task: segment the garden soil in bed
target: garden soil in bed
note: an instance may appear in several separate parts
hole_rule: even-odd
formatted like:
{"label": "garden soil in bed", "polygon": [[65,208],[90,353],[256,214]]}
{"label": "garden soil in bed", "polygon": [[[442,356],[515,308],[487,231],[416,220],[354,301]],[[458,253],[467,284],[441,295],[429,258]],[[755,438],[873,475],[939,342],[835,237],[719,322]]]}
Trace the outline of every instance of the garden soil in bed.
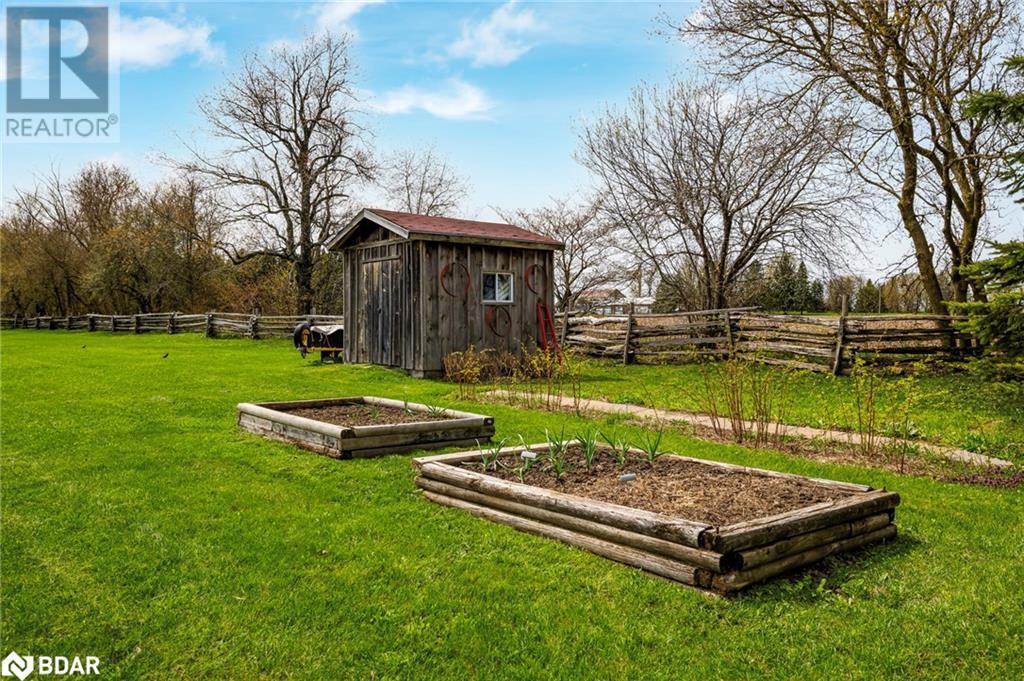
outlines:
{"label": "garden soil in bed", "polygon": [[[518,456],[503,456],[497,465],[483,471],[480,462],[466,462],[463,466],[495,477],[606,502],[719,526],[746,521],[791,511],[818,503],[846,498],[848,493],[811,482],[788,478],[779,478],[723,469],[670,456],[659,457],[650,465],[643,456],[631,454],[623,467],[606,453],[599,452],[588,470],[579,447],[571,447],[566,457],[567,470],[559,481],[555,475],[545,452],[540,452],[522,480],[516,469],[524,461]],[[625,473],[635,473],[636,480],[625,482],[618,478]]]}
{"label": "garden soil in bed", "polygon": [[356,403],[358,404],[336,405],[287,409],[277,409],[292,415],[341,426],[348,427],[396,424],[452,420],[451,416],[420,411],[407,411],[403,409],[370,404]]}

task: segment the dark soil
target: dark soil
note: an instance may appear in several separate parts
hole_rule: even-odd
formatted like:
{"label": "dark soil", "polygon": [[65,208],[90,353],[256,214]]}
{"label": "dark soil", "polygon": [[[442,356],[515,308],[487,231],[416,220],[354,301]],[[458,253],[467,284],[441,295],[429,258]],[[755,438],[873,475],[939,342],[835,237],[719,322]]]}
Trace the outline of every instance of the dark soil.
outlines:
{"label": "dark soil", "polygon": [[439,421],[450,420],[450,416],[434,415],[428,412],[409,410],[399,408],[360,403],[355,404],[314,407],[306,407],[287,410],[289,414],[336,425],[351,427],[355,426],[400,424],[429,421]]}
{"label": "dark soil", "polygon": [[[787,512],[818,503],[845,498],[848,493],[801,480],[764,476],[725,469],[669,456],[659,457],[650,465],[643,456],[630,455],[623,468],[607,453],[599,452],[588,470],[580,448],[573,447],[566,456],[567,470],[561,479],[557,479],[546,453],[540,451],[536,460],[525,473],[523,483],[597,500],[715,525],[724,525]],[[489,475],[520,483],[519,471],[523,461],[518,455],[504,457],[485,471]],[[624,482],[618,479],[623,473],[635,473],[636,480]],[[462,466],[482,470],[483,463],[473,461]]]}

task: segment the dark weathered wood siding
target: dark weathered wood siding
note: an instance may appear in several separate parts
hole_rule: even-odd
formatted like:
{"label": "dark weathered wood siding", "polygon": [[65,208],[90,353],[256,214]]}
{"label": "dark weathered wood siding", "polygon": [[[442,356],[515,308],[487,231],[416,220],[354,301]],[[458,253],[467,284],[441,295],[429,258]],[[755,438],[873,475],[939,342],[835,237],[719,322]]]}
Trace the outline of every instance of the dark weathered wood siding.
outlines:
{"label": "dark weathered wood siding", "polygon": [[345,285],[345,361],[356,363],[368,363],[407,368],[416,352],[412,342],[419,336],[418,328],[420,320],[412,312],[413,297],[409,283],[415,280],[416,261],[411,255],[412,243],[380,228],[374,228],[358,235],[344,251]]}
{"label": "dark weathered wood siding", "polygon": [[[553,293],[539,272],[534,272],[534,286],[546,299],[530,290],[525,281],[527,271],[536,263],[550,278],[553,268],[553,257],[551,251],[473,244],[421,241],[414,243],[422,262],[420,286],[423,324],[421,328],[423,350],[413,370],[433,374],[443,369],[442,357],[451,352],[465,350],[470,346],[518,352],[522,348],[534,348],[538,339],[537,303],[543,301],[551,308],[553,304]],[[483,272],[512,272],[514,285],[513,302],[508,304],[484,304],[482,292]],[[453,264],[447,280],[450,294],[441,286],[440,276],[450,262],[463,264],[469,272],[469,286],[466,292],[464,268]],[[488,322],[489,310],[493,310],[493,323]]]}
{"label": "dark weathered wood siding", "polygon": [[[473,346],[515,352],[536,346],[538,339],[537,302],[545,302],[550,310],[553,306],[553,290],[548,279],[553,274],[553,255],[549,250],[468,243],[403,239],[389,231],[369,223],[343,247],[345,274],[345,361],[399,367],[418,375],[439,375],[443,370],[444,355]],[[484,304],[482,286],[483,272],[511,272],[514,287],[512,303]],[[446,280],[450,293],[441,285],[441,277],[449,264]],[[534,290],[526,283],[528,273]]]}

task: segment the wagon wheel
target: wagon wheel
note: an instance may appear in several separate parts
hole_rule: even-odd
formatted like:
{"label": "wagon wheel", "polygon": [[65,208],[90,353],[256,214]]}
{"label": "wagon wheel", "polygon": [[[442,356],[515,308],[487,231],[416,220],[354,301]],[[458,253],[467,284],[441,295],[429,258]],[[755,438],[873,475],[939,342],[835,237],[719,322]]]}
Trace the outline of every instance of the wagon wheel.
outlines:
{"label": "wagon wheel", "polygon": [[[548,274],[542,265],[535,263],[526,268],[524,275],[524,281],[528,290],[544,299],[548,286]],[[543,286],[538,290],[536,284],[536,274],[538,271],[543,279]]]}
{"label": "wagon wheel", "polygon": [[[507,336],[511,329],[512,325],[511,315],[507,307],[489,306],[485,315],[485,320],[489,328],[495,336],[503,338]],[[505,320],[502,324],[498,319],[499,316]],[[504,329],[499,331],[500,327]]]}
{"label": "wagon wheel", "polygon": [[464,263],[456,261],[446,264],[439,274],[439,281],[443,290],[451,297],[455,297],[455,293],[449,288],[447,279],[452,270],[453,266],[461,269],[465,276],[465,284],[463,290],[463,297],[468,298],[471,286],[471,279],[469,269]]}

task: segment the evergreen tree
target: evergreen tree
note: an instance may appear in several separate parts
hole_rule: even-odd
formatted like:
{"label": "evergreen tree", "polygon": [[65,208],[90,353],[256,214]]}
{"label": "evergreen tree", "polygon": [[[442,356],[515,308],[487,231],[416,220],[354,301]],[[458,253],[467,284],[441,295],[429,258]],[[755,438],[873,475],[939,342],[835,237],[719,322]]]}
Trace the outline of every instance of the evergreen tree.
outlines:
{"label": "evergreen tree", "polygon": [[766,307],[773,310],[786,311],[793,309],[796,303],[795,294],[797,279],[797,273],[793,258],[790,254],[784,253],[773,264],[770,272],[766,299]]}
{"label": "evergreen tree", "polygon": [[808,311],[815,312],[820,312],[825,310],[825,287],[822,281],[815,279],[810,285],[808,295]]}
{"label": "evergreen tree", "polygon": [[869,278],[860,288],[856,293],[855,310],[858,312],[874,312],[885,311],[880,309],[881,298],[879,289]]}
{"label": "evergreen tree", "polygon": [[990,370],[996,379],[1024,383],[1024,241],[1012,241],[1006,243],[992,244],[996,251],[995,257],[972,264],[964,268],[964,274],[979,281],[989,293],[989,302],[958,303],[953,306],[955,313],[968,313],[968,320],[959,326],[972,334],[985,347],[981,365]]}
{"label": "evergreen tree", "polygon": [[807,266],[802,260],[800,262],[795,275],[793,292],[794,304],[795,309],[802,312],[811,310],[812,306],[810,291],[810,281]]}
{"label": "evergreen tree", "polygon": [[[968,100],[965,110],[969,115],[992,119],[1005,124],[1016,138],[1017,143],[1011,146],[1005,156],[1006,167],[1001,177],[1007,181],[1010,193],[1018,196],[1018,202],[1024,202],[1024,144],[1019,143],[1024,137],[1024,89],[1016,92],[993,90],[973,94]],[[1007,71],[1017,78],[1018,84],[1024,77],[1024,54],[1008,57],[1004,64]]]}
{"label": "evergreen tree", "polygon": [[655,293],[655,299],[651,309],[653,313],[665,313],[677,311],[679,300],[676,288],[666,279],[661,279],[658,284]]}

